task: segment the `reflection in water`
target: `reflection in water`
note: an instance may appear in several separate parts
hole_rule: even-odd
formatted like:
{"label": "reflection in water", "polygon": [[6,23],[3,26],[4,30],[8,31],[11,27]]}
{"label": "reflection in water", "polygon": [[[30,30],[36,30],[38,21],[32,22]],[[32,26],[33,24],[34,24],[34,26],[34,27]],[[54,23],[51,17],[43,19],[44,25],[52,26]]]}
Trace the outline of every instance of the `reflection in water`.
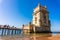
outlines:
{"label": "reflection in water", "polygon": [[28,39],[29,40],[51,40],[47,37],[51,37],[52,36],[51,33],[47,34],[43,34],[45,33],[41,34],[29,34],[31,35],[27,34],[30,36],[24,37],[26,38],[22,40],[24,40]]}
{"label": "reflection in water", "polygon": [[24,34],[24,36],[22,33],[21,35],[17,35],[11,36],[2,36],[0,39],[1,40],[51,40],[52,35],[50,34],[26,34],[28,35]]}

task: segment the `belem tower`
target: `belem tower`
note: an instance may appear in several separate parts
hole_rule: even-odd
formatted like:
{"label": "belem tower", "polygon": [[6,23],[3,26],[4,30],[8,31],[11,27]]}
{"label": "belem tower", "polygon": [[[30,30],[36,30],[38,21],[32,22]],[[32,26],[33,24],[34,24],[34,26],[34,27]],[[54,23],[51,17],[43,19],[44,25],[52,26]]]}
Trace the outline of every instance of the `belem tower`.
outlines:
{"label": "belem tower", "polygon": [[28,25],[23,25],[25,24],[22,25],[23,33],[27,33],[26,32],[28,33],[35,32],[51,32],[51,31],[50,27],[51,29],[50,25],[51,26],[49,18],[49,12],[47,11],[47,7],[45,6],[41,6],[39,3],[38,5],[34,10],[32,16],[33,16],[32,21],[31,23],[30,21]]}

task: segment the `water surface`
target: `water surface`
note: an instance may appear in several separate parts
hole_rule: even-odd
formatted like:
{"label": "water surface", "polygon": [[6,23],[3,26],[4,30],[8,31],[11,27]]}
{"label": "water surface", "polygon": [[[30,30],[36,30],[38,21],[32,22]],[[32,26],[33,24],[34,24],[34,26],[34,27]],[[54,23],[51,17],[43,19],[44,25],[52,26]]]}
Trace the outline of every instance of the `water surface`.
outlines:
{"label": "water surface", "polygon": [[[6,36],[0,36],[0,40],[59,40],[60,39],[60,34],[56,34],[46,33],[37,33],[39,34],[33,33],[35,34],[26,34],[14,35],[10,36],[12,35]],[[58,35],[59,35],[59,36],[55,36]]]}

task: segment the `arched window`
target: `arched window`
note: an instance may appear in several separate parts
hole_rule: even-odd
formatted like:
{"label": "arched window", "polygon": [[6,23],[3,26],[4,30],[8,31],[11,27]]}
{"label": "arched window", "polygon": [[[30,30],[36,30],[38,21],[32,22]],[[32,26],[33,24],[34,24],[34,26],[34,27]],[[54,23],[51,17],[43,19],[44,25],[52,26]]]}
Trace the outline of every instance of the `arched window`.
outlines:
{"label": "arched window", "polygon": [[46,23],[46,14],[43,14],[43,19],[44,21],[42,22]]}
{"label": "arched window", "polygon": [[37,17],[35,17],[35,23],[37,23]]}

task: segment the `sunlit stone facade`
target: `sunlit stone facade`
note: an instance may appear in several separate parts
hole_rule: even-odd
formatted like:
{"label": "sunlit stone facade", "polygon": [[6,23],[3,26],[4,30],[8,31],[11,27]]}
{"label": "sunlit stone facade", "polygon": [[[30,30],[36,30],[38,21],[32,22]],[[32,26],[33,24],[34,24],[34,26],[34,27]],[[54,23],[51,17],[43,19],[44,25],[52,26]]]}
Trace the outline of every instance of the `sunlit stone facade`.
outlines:
{"label": "sunlit stone facade", "polygon": [[41,6],[39,3],[38,6],[34,9],[33,14],[32,22],[26,26],[24,24],[23,27],[23,32],[28,32],[26,31],[33,32],[50,32],[50,23],[49,16],[49,12],[47,10],[46,6]]}

